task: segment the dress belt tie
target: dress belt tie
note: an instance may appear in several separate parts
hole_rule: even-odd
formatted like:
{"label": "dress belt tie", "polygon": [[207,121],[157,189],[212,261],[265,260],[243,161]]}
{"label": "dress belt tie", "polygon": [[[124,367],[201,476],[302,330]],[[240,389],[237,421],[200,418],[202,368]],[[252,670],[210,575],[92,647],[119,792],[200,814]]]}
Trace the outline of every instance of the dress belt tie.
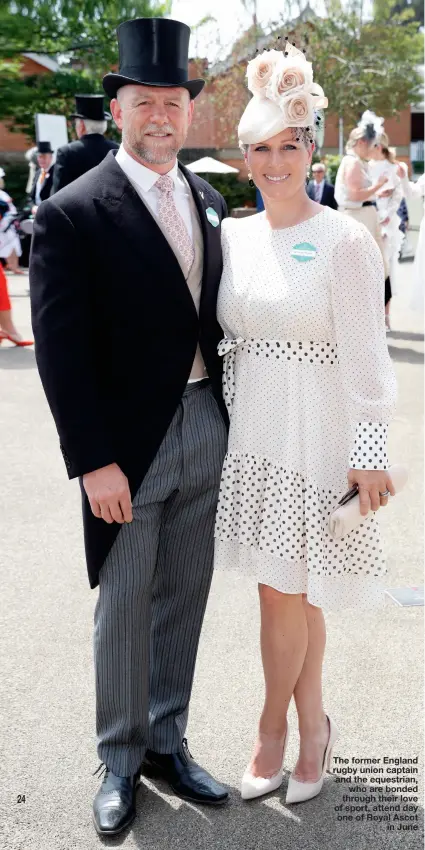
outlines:
{"label": "dress belt tie", "polygon": [[223,357],[223,393],[224,399],[229,416],[231,415],[235,392],[235,371],[236,351],[242,345],[248,341],[241,337],[232,339],[228,338],[222,339],[218,345],[218,354]]}

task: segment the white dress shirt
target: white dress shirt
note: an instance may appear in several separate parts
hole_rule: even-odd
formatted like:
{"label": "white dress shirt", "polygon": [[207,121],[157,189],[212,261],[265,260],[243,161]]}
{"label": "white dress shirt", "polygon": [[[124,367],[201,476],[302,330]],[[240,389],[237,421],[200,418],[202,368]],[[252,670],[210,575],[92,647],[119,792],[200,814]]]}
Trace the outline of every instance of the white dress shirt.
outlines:
{"label": "white dress shirt", "polygon": [[[160,191],[154,186],[161,175],[140,163],[128,154],[121,143],[116,160],[139,195],[152,212],[156,218]],[[184,221],[190,237],[193,242],[193,231],[190,206],[189,188],[179,171],[177,160],[175,165],[168,173],[174,180],[174,198],[176,206]]]}
{"label": "white dress shirt", "polygon": [[[138,162],[128,154],[121,143],[116,160],[139,195],[154,217],[158,217],[158,200],[161,192],[154,186],[162,175]],[[177,161],[168,174],[174,180],[174,199],[178,210],[183,219],[193,244],[195,238],[191,210],[191,191],[189,186],[179,170]],[[197,382],[208,376],[200,349],[198,344],[192,371],[188,383]],[[198,314],[199,312],[201,289],[201,277],[195,288],[189,286]]]}

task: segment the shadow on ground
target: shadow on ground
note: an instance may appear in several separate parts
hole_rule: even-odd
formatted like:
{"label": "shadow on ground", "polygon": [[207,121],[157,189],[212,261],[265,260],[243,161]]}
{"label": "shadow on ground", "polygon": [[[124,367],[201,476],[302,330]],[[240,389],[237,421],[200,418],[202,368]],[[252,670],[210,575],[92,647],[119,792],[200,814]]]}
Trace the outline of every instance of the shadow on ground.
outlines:
{"label": "shadow on ground", "polygon": [[388,347],[390,355],[393,361],[398,362],[409,363],[413,365],[423,365],[424,361],[424,354],[413,349],[407,348],[401,348],[389,345]]}
{"label": "shadow on ground", "polygon": [[[251,802],[242,802],[237,789],[232,789],[229,805],[215,809],[196,806],[179,801],[177,809],[154,791],[156,787],[166,792],[167,788],[159,783],[139,786],[137,797],[138,816],[126,833],[115,838],[100,838],[102,847],[125,847],[126,837],[131,831],[133,841],[140,850],[176,850],[183,847],[198,850],[251,850],[274,848],[299,848],[303,850],[345,850],[349,847],[358,850],[386,850],[393,846],[405,848],[419,848],[423,843],[422,833],[423,809],[419,805],[415,813],[403,811],[404,802],[399,795],[392,795],[399,810],[389,814],[408,815],[412,820],[394,821],[390,824],[395,830],[388,829],[388,821],[376,819],[388,816],[386,812],[373,811],[373,806],[379,806],[377,786],[368,786],[362,798],[375,797],[376,802],[367,802],[367,811],[345,812],[343,798],[348,786],[336,783],[334,778],[328,777],[320,795],[311,801],[293,806],[285,807],[286,781],[278,792]],[[352,820],[338,820],[338,816],[352,817]],[[343,805],[342,813],[335,811],[335,807]],[[400,825],[417,828],[400,829]],[[352,807],[366,804],[350,803]],[[368,814],[377,820],[366,819]]]}
{"label": "shadow on ground", "polygon": [[16,370],[35,369],[36,367],[35,353],[32,347],[22,348],[14,346],[6,347],[1,345],[0,350],[0,369],[9,370]]}

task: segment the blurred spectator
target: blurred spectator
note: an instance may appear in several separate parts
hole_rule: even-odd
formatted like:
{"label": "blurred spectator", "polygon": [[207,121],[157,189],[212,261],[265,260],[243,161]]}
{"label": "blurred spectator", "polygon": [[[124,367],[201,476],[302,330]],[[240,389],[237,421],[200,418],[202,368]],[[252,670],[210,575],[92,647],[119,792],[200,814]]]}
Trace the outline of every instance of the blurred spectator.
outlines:
{"label": "blurred spectator", "polygon": [[322,205],[331,207],[333,210],[338,208],[334,193],[334,186],[326,180],[326,166],[320,162],[312,165],[312,171],[313,179],[309,181],[307,188],[307,194],[312,200]]}

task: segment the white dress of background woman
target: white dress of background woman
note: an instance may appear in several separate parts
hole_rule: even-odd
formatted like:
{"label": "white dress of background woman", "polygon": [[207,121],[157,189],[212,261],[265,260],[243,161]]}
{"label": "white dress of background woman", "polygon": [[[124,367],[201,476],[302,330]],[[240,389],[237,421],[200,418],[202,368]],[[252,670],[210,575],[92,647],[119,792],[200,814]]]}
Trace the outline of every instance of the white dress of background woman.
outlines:
{"label": "white dress of background woman", "polygon": [[[417,246],[415,254],[412,295],[410,306],[412,310],[424,312],[425,274],[425,216],[423,216],[421,222]],[[399,163],[401,167],[399,171],[401,178],[404,196],[408,200],[413,197],[422,198],[425,213],[425,173],[415,182],[409,181],[406,171],[404,167],[404,163]]]}
{"label": "white dress of background woman", "polygon": [[371,152],[371,158],[369,162],[369,172],[373,183],[377,182],[380,177],[386,177],[388,181],[385,185],[385,190],[392,190],[392,194],[383,196],[378,192],[376,196],[376,202],[383,243],[385,257],[391,281],[392,294],[395,295],[395,273],[401,245],[403,241],[403,234],[400,228],[401,218],[397,213],[404,195],[401,181],[398,175],[398,167],[389,150],[389,141],[386,133],[382,132],[379,136],[377,142]]}
{"label": "white dress of background woman", "polygon": [[339,211],[365,225],[377,243],[383,257],[386,277],[389,273],[383,242],[382,233],[376,207],[376,194],[386,190],[387,176],[381,176],[377,181],[373,183],[369,170],[369,158],[370,152],[376,140],[381,125],[376,122],[373,113],[365,112],[358,126],[351,131],[346,147],[346,153],[341,162],[335,180],[335,198],[338,204]]}

